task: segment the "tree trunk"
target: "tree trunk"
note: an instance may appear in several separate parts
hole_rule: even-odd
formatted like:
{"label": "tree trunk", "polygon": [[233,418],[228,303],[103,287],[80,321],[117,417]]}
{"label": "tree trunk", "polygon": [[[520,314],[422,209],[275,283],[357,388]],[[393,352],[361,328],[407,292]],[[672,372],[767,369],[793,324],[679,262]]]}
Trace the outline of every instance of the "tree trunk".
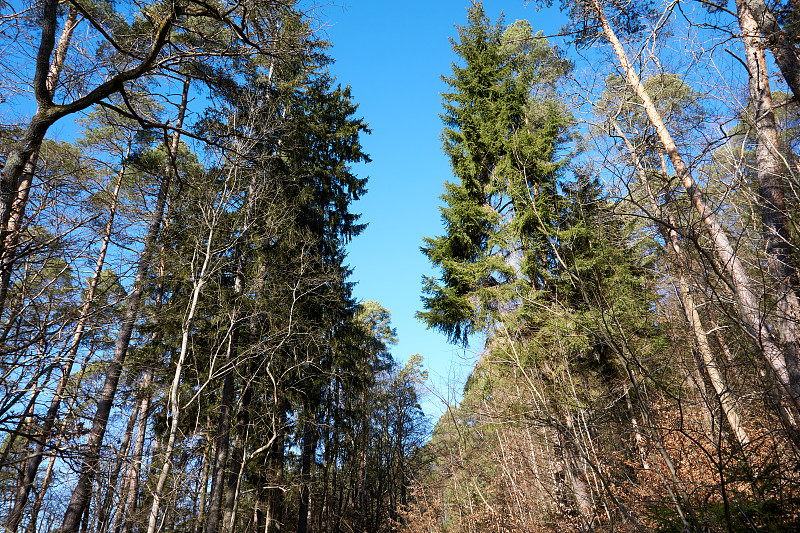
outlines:
{"label": "tree trunk", "polygon": [[268,482],[270,487],[267,491],[267,504],[264,515],[266,533],[275,533],[283,530],[284,510],[283,475],[285,456],[285,436],[287,421],[285,401],[277,398],[278,394],[276,391],[276,400],[274,407],[276,414],[274,443],[270,448],[268,456]]}
{"label": "tree trunk", "polygon": [[[119,194],[126,167],[124,161],[120,168],[109,208],[108,220],[104,228],[101,247],[97,258],[93,276],[89,284],[86,295],[71,341],[70,347],[62,367],[62,374],[52,398],[41,429],[41,436],[34,453],[30,460],[25,478],[16,497],[14,510],[10,514],[6,524],[7,531],[11,533],[16,532],[39,468],[44,456],[44,451],[49,439],[59,411],[64,390],[70,378],[75,359],[79,350],[95,294],[101,278],[107,252],[111,237],[114,220],[116,213]],[[126,158],[130,151],[130,145],[126,152]]]}
{"label": "tree trunk", "polygon": [[[32,143],[30,153],[18,156],[20,162],[24,161],[20,171],[13,179],[6,179],[5,168],[0,183],[0,249],[0,314],[2,314],[7,297],[15,259],[14,250],[19,241],[19,234],[39,155],[42,139]],[[37,101],[40,109],[50,107],[62,69],[73,32],[78,23],[76,7],[70,5],[58,44],[49,42],[54,38],[57,13],[49,2],[45,2],[44,8],[42,40],[37,58],[35,86],[44,79],[44,87],[37,90]],[[47,62],[47,75],[44,74],[45,62]],[[50,55],[55,52],[51,64]]]}
{"label": "tree trunk", "polygon": [[[153,363],[144,374],[139,390],[141,395],[140,404],[140,417],[135,444],[126,478],[127,495],[124,506],[120,505],[116,510],[111,529],[112,533],[129,533],[132,528],[131,521],[136,509],[139,492],[140,475],[142,468],[144,456],[144,446],[150,407],[153,396],[151,386],[154,376]],[[160,314],[163,305],[164,291],[164,281],[166,270],[164,247],[163,242],[160,246],[158,282],[156,288],[152,322],[154,330],[150,343],[153,347],[158,345],[162,334],[159,328]],[[167,218],[164,224],[168,229],[169,221],[169,204],[167,210]]]}
{"label": "tree trunk", "polygon": [[800,315],[800,302],[797,295],[798,283],[797,270],[793,257],[787,220],[784,183],[789,167],[783,162],[779,149],[779,142],[768,75],[764,46],[756,22],[745,0],[736,0],[749,77],[750,101],[753,109],[756,138],[756,164],[761,202],[759,206],[762,220],[767,264],[774,283],[769,284],[777,288],[778,328],[790,377],[794,383],[800,383],[800,331],[797,326]]}
{"label": "tree trunk", "polygon": [[103,503],[98,509],[98,513],[95,531],[99,533],[105,533],[108,529],[109,512],[114,506],[114,500],[116,495],[118,509],[124,506],[123,498],[126,479],[123,480],[122,491],[118,491],[118,483],[119,475],[124,461],[128,456],[133,432],[139,413],[140,404],[136,404],[129,418],[123,440],[117,452],[114,465],[112,469]]}
{"label": "tree trunk", "polygon": [[[747,6],[752,14],[755,23],[765,39],[782,74],[794,96],[796,102],[800,102],[800,56],[797,48],[787,34],[783,31],[774,14],[769,8],[764,0],[745,0]],[[741,9],[739,6],[742,1],[737,1],[737,9]]]}
{"label": "tree trunk", "polygon": [[249,425],[249,411],[252,395],[250,384],[245,384],[241,402],[237,414],[237,422],[235,428],[235,434],[228,473],[223,516],[223,527],[225,531],[230,532],[234,531],[235,509],[238,500],[239,486],[242,475],[243,461]]}
{"label": "tree trunk", "polygon": [[[220,415],[215,445],[215,453],[211,486],[211,492],[205,533],[216,533],[218,528],[222,509],[222,499],[224,487],[224,476],[227,464],[230,432],[231,415],[234,393],[234,378],[232,369],[228,368],[225,374],[220,404]],[[233,338],[230,338],[228,347],[225,364],[227,368],[232,362]]]}
{"label": "tree trunk", "polygon": [[312,477],[312,466],[316,450],[316,434],[312,418],[314,414],[306,407],[304,411],[303,432],[301,448],[300,497],[298,513],[297,533],[306,533],[309,519],[311,502],[310,493]]}
{"label": "tree trunk", "polygon": [[581,455],[577,450],[577,436],[572,413],[566,412],[566,432],[558,432],[563,460],[577,508],[583,526],[582,530],[591,531],[595,522],[593,504],[589,487],[583,478],[583,474],[577,462]]}
{"label": "tree trunk", "polygon": [[[198,505],[199,509],[196,518],[196,523],[194,529],[194,533],[199,533],[203,531],[203,526],[205,523],[205,513],[207,492],[207,487],[209,478],[211,461],[211,444],[210,442],[204,447],[203,460],[203,468],[200,486],[199,503]],[[210,420],[210,416],[208,416],[206,427],[210,428],[211,424]]]}
{"label": "tree trunk", "polygon": [[594,9],[606,38],[611,43],[628,82],[642,102],[648,118],[655,128],[659,139],[669,157],[676,172],[683,184],[691,202],[698,213],[713,244],[717,255],[731,278],[740,313],[749,333],[757,343],[765,360],[775,374],[779,384],[796,410],[800,410],[800,383],[793,381],[788,369],[784,355],[769,330],[760,303],[751,289],[751,282],[739,258],[711,208],[707,203],[680,154],[659,112],[652,101],[605,16],[600,0],[593,0]]}
{"label": "tree trunk", "polygon": [[[207,282],[212,255],[212,247],[216,229],[212,222],[205,244],[205,253],[203,263],[194,280],[191,301],[183,326],[180,351],[171,386],[169,399],[171,423],[169,435],[164,453],[164,460],[153,496],[153,501],[148,521],[147,533],[155,533],[160,504],[172,464],[172,456],[178,432],[180,417],[180,404],[179,391],[184,363],[189,350],[189,339],[200,296],[203,288]],[[185,85],[188,89],[188,80]]]}
{"label": "tree trunk", "polygon": [[150,368],[142,379],[140,389],[142,396],[139,409],[140,413],[136,438],[126,478],[127,495],[124,504],[120,503],[113,518],[111,532],[117,533],[123,521],[125,521],[121,531],[125,533],[130,533],[130,518],[134,514],[138,497],[139,483],[148,418],[152,394],[150,388],[154,373]]}
{"label": "tree trunk", "polygon": [[[693,297],[690,291],[686,275],[689,269],[689,262],[682,249],[676,227],[676,222],[671,212],[667,209],[668,224],[657,221],[664,240],[673,255],[679,281],[679,298],[682,304],[686,318],[690,326],[702,358],[703,364],[715,390],[717,399],[741,447],[744,448],[749,439],[741,425],[731,392],[719,370]],[[617,133],[623,140],[630,155],[654,217],[658,210],[658,204],[649,184],[645,169],[633,145],[616,120],[611,118],[612,123]],[[662,158],[662,171],[664,179],[669,178]]]}
{"label": "tree trunk", "polygon": [[[40,511],[47,491],[51,482],[57,455],[52,453],[44,477],[37,493],[34,505],[26,531],[29,533],[36,533],[37,529],[38,515]],[[91,349],[86,353],[75,381],[72,395],[67,406],[67,413],[71,413],[77,399],[78,391],[89,362],[95,350]],[[61,445],[65,437],[66,429],[66,422],[64,422],[59,433],[53,448],[57,450]]]}
{"label": "tree trunk", "polygon": [[[113,355],[106,372],[106,378],[97,400],[97,407],[80,471],[78,483],[73,492],[62,522],[61,533],[73,533],[78,530],[80,518],[88,503],[91,492],[91,488],[98,464],[100,450],[130,341],[139,312],[144,282],[148,272],[154,246],[160,229],[168,191],[172,176],[172,164],[168,164],[165,174],[161,180],[155,206],[144,242],[143,249],[137,265],[136,275],[118,335]],[[182,127],[188,98],[189,81],[187,77],[184,83],[182,99],[176,124],[178,128]],[[174,161],[177,152],[179,133],[175,131],[169,150],[170,160]]]}

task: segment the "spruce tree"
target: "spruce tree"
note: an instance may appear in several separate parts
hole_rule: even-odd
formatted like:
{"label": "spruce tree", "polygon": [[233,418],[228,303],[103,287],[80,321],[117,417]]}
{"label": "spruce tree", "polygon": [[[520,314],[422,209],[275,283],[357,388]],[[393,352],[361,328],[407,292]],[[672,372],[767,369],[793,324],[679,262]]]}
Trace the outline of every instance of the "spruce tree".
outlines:
{"label": "spruce tree", "polygon": [[428,326],[441,330],[451,341],[466,344],[470,333],[485,330],[492,312],[502,312],[515,297],[506,293],[516,282],[522,282],[523,290],[548,290],[551,283],[553,262],[546,238],[554,223],[553,206],[558,168],[557,151],[567,117],[552,100],[537,101],[531,97],[531,86],[551,84],[569,66],[559,59],[541,36],[534,36],[527,22],[517,22],[504,31],[503,20],[491,24],[479,2],[469,9],[468,25],[458,29],[459,40],[451,43],[464,65],[454,64],[452,76],[444,78],[451,91],[444,94],[443,141],[456,181],[446,183],[442,216],[446,231],[442,236],[426,239],[422,252],[443,272],[439,279],[424,277],[424,311],[417,314]]}

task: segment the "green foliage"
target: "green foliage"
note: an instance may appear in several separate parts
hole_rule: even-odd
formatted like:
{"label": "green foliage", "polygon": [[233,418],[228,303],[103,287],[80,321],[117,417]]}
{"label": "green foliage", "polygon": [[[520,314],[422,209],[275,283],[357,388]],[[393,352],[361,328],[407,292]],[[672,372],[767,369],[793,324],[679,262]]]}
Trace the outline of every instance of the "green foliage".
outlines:
{"label": "green foliage", "polygon": [[558,171],[557,148],[568,118],[553,100],[535,100],[532,88],[553,83],[568,68],[541,37],[534,37],[528,23],[519,21],[505,30],[501,21],[491,24],[479,3],[469,9],[468,26],[459,28],[459,41],[452,40],[453,50],[463,59],[464,65],[454,65],[452,76],[444,78],[451,91],[444,94],[443,144],[457,182],[445,184],[442,213],[446,235],[426,239],[422,252],[443,272],[439,279],[425,277],[423,284],[423,311],[417,314],[427,325],[445,333],[451,341],[466,344],[471,333],[486,330],[490,315],[503,309],[512,297],[503,293],[515,283],[524,279],[529,286],[541,291],[549,283],[551,266],[546,233],[554,222],[553,207]]}

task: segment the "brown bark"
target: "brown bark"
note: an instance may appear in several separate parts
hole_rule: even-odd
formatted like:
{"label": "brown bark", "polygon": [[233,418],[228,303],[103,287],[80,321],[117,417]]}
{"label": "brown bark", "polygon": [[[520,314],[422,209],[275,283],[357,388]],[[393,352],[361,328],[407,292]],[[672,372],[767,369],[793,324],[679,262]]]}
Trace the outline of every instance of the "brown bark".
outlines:
{"label": "brown bark", "polygon": [[[689,270],[689,262],[683,251],[676,228],[676,221],[670,210],[667,209],[667,225],[659,220],[659,227],[665,242],[672,253],[679,282],[679,297],[702,359],[703,365],[715,391],[717,400],[720,404],[730,426],[742,448],[748,443],[748,437],[740,422],[740,418],[735,407],[735,400],[718,366],[712,351],[688,282],[686,274]],[[624,142],[630,154],[653,215],[658,212],[658,204],[649,184],[644,166],[639,158],[633,145],[615,119],[611,118],[613,126]],[[666,166],[662,159],[662,175],[667,178]]]}
{"label": "brown bark", "polygon": [[[205,529],[205,533],[214,533],[218,530],[222,509],[222,502],[225,474],[228,457],[231,420],[231,412],[233,404],[234,390],[234,378],[232,369],[228,369],[225,374],[220,402],[220,413],[215,445],[215,455],[212,473],[211,492],[209,500],[209,506]],[[229,339],[229,344],[226,353],[225,367],[231,364],[233,339]]]}
{"label": "brown bark", "polygon": [[[123,500],[122,495],[118,489],[119,474],[122,469],[123,462],[128,457],[134,428],[138,418],[140,405],[137,404],[129,417],[128,424],[122,441],[119,447],[111,473],[103,502],[98,508],[97,513],[97,520],[95,530],[99,533],[105,533],[108,529],[109,510],[114,506],[114,500],[117,499],[117,510],[123,506]],[[123,482],[123,490],[126,484]]]}
{"label": "brown bark", "polygon": [[124,533],[128,533],[131,529],[130,517],[134,514],[138,497],[140,475],[143,459],[143,454],[150,404],[152,400],[152,393],[150,389],[154,372],[150,369],[145,373],[140,386],[141,398],[139,408],[140,413],[137,430],[136,438],[131,456],[131,461],[126,476],[125,484],[126,490],[126,498],[124,502],[119,504],[114,515],[110,531],[117,533],[120,529]]}
{"label": "brown bark", "polygon": [[172,13],[157,27],[151,48],[136,66],[113,75],[82,97],[70,103],[58,105],[53,103],[53,95],[50,89],[56,87],[58,79],[50,78],[50,74],[59,75],[64,65],[51,64],[51,57],[55,51],[55,59],[63,62],[73,28],[64,27],[67,43],[56,48],[55,36],[57,24],[59,0],[45,0],[42,9],[42,32],[37,54],[33,85],[38,108],[21,139],[9,152],[0,175],[0,261],[0,313],[4,307],[11,275],[10,253],[6,248],[7,243],[17,240],[16,231],[11,227],[14,205],[18,207],[20,220],[23,215],[39,149],[48,130],[59,119],[84,110],[121,90],[126,82],[137,78],[155,68],[157,58],[167,42],[176,14]]}
{"label": "brown bark", "polygon": [[[69,350],[62,366],[62,374],[52,398],[41,429],[41,436],[34,453],[30,460],[24,481],[15,499],[15,506],[6,523],[6,530],[13,533],[17,530],[24,509],[44,455],[44,451],[55,423],[61,404],[62,395],[71,375],[74,362],[80,347],[87,322],[104,266],[112,231],[120,189],[126,168],[123,162],[118,173],[117,179],[109,207],[108,219],[104,229],[101,247],[97,258],[93,275],[88,287],[86,297],[80,311],[79,318],[72,336]],[[130,150],[128,146],[126,158]]]}
{"label": "brown bark", "polygon": [[[790,37],[781,27],[775,15],[763,0],[744,0],[760,32],[764,37],[773,56],[796,101],[800,102],[800,53]],[[741,2],[737,0],[737,8],[738,10]]]}
{"label": "brown bark", "polygon": [[312,477],[312,464],[316,450],[316,434],[310,410],[306,407],[304,411],[303,432],[301,448],[300,499],[298,509],[298,514],[297,533],[306,533],[308,527],[309,517],[311,510],[311,501],[310,492]]}

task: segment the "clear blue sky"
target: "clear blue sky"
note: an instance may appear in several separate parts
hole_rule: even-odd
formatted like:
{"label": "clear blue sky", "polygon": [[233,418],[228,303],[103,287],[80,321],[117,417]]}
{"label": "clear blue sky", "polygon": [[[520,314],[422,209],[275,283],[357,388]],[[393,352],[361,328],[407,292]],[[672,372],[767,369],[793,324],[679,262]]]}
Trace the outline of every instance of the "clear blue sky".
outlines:
{"label": "clear blue sky", "polygon": [[[346,6],[327,6],[318,15],[328,39],[334,44],[330,52],[336,63],[330,68],[341,84],[351,86],[355,102],[360,103],[359,114],[369,123],[373,133],[362,140],[373,162],[356,168],[358,174],[369,176],[368,193],[354,208],[370,226],[349,245],[349,264],[354,268],[355,296],[362,300],[377,300],[392,313],[393,325],[397,328],[399,343],[393,350],[394,357],[403,362],[413,353],[421,353],[432,385],[456,400],[483,344],[477,338],[467,351],[449,345],[441,334],[428,330],[413,317],[421,307],[421,275],[436,275],[420,251],[423,237],[440,235],[443,230],[439,208],[444,181],[452,179],[449,163],[441,151],[441,92],[445,89],[440,77],[451,73],[451,63],[457,59],[450,48],[449,37],[456,37],[456,25],[465,25],[469,0],[408,0],[404,2],[383,2],[371,0],[348,0]],[[522,0],[505,2],[485,1],[484,6],[488,16],[495,21],[503,11],[507,25],[518,19],[530,20],[534,32],[541,30],[547,35],[554,34],[565,21],[557,10],[536,11],[534,5],[526,6]],[[423,403],[424,412],[437,417],[444,411],[444,405],[432,394]]]}

